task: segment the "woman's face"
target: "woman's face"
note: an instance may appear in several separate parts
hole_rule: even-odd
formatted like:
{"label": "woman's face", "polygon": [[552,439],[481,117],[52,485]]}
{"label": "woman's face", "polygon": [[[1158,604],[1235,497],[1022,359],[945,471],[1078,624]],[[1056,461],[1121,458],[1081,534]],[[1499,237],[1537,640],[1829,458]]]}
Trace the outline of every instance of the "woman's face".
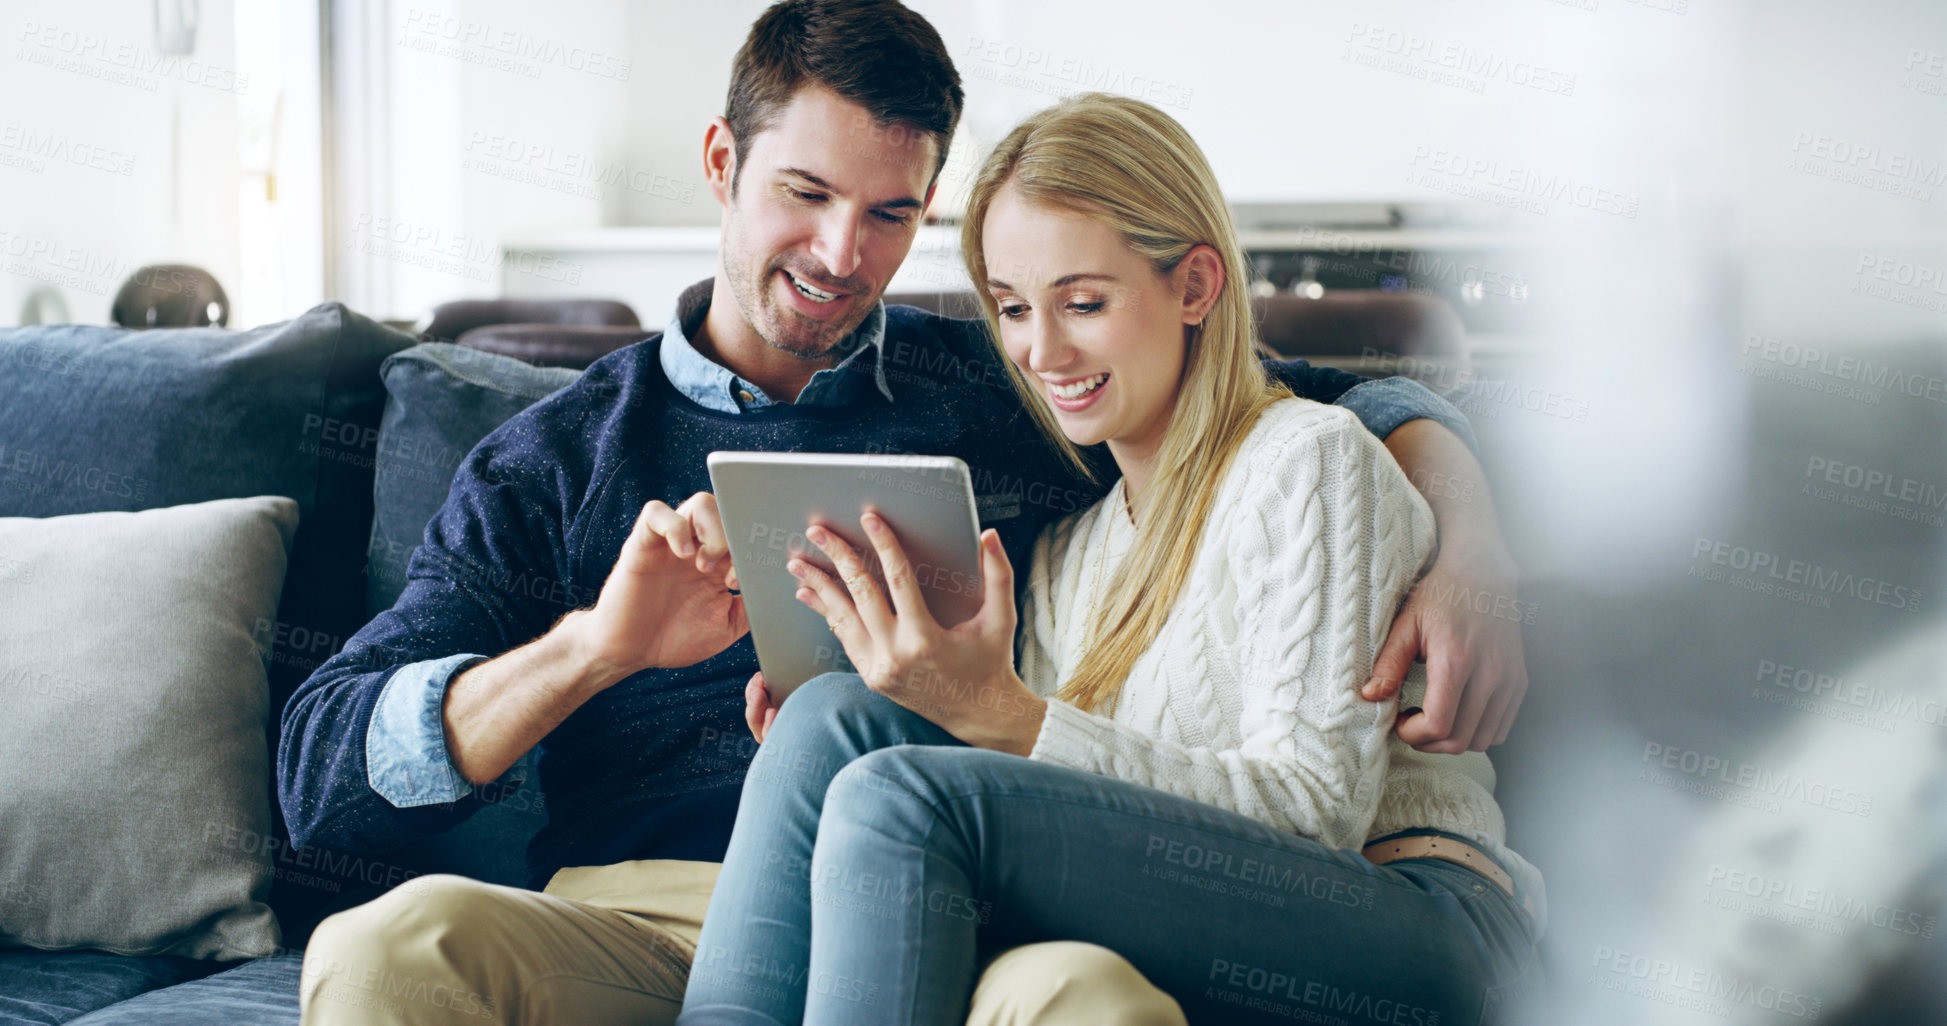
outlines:
{"label": "woman's face", "polygon": [[1176,275],[1158,273],[1103,222],[1092,216],[1028,201],[1011,183],[996,193],[982,226],[988,289],[998,307],[1002,347],[1053,410],[1065,435],[1078,446],[1109,442],[1119,455],[1153,456],[1166,430],[1186,363],[1185,316]]}

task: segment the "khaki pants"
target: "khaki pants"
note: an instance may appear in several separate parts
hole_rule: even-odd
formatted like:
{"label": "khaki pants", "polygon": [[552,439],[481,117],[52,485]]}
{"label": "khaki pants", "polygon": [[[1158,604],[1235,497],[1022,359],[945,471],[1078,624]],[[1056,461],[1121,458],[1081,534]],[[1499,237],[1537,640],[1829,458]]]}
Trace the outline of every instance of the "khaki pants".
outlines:
{"label": "khaki pants", "polygon": [[[442,874],[416,878],[373,901],[328,918],[319,925],[305,953],[300,990],[304,1026],[395,1024],[669,1024],[678,1013],[705,910],[720,867],[717,863],[647,860],[595,867],[572,867],[559,871],[541,893]],[[1049,1024],[1176,1026],[1186,1023],[1178,1006],[1117,954],[1093,945],[1056,941],[1011,949],[986,965],[972,998],[968,1026],[1023,1026]]]}

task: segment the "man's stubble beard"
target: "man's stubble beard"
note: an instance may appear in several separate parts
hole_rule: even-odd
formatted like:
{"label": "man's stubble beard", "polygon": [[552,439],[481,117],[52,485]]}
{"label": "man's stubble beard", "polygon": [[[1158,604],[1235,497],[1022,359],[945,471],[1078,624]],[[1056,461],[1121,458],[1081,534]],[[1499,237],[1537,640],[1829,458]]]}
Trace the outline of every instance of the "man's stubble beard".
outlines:
{"label": "man's stubble beard", "polygon": [[768,264],[754,276],[736,269],[748,266],[741,247],[725,261],[731,277],[731,290],[745,320],[765,343],[773,348],[804,360],[829,362],[837,345],[851,334],[870,313],[870,306],[850,320],[819,331],[819,338],[802,342],[787,335],[786,325],[800,317],[796,312],[779,308],[767,283],[783,265]]}

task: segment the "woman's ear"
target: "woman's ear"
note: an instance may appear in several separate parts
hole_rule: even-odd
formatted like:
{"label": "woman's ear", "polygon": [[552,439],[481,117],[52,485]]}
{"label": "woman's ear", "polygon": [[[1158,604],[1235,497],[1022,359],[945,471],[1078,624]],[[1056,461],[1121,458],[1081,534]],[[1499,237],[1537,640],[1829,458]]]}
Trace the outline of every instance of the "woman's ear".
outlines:
{"label": "woman's ear", "polygon": [[1172,273],[1180,300],[1182,322],[1187,325],[1200,325],[1213,307],[1225,284],[1225,271],[1222,261],[1214,247],[1207,244],[1199,244],[1191,249],[1180,261]]}

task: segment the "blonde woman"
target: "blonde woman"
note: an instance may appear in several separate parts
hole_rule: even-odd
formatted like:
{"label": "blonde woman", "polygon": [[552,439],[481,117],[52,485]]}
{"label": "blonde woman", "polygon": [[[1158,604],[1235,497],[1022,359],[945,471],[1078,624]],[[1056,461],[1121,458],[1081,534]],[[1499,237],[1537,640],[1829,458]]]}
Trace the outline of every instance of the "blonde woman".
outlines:
{"label": "blonde woman", "polygon": [[1006,366],[1050,442],[1082,466],[1081,447],[1104,443],[1122,477],[1101,502],[1048,528],[1037,544],[1018,618],[1012,569],[991,531],[982,537],[986,598],[980,615],[948,630],[930,618],[891,527],[869,513],[861,522],[888,574],[883,595],[852,550],[828,531],[809,532],[841,572],[835,579],[796,559],[800,599],[827,617],[862,676],[827,674],[775,711],[755,680],[746,714],[763,744],[751,768],[730,847],[699,944],[681,1023],[945,1023],[963,1020],[983,957],[1034,958],[1035,942],[1084,942],[1116,953],[1197,1022],[1373,1021],[1453,1026],[1491,1019],[1532,975],[1539,875],[1505,846],[1485,756],[1422,756],[1390,738],[1397,704],[1359,696],[1389,623],[1434,549],[1432,514],[1393,461],[1348,412],[1298,399],[1267,379],[1256,356],[1244,264],[1223,199],[1202,153],[1175,121],[1141,101],[1087,93],[1028,118],[990,155],[972,189],[961,246]]}

